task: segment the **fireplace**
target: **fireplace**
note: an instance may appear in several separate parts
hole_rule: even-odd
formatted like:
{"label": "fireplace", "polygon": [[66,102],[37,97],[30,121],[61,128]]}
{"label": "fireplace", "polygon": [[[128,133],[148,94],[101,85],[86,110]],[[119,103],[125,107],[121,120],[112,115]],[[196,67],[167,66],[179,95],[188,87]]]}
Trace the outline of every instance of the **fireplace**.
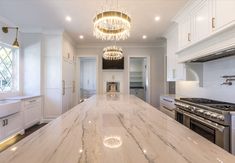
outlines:
{"label": "fireplace", "polygon": [[106,87],[106,92],[120,92],[120,82],[107,82]]}

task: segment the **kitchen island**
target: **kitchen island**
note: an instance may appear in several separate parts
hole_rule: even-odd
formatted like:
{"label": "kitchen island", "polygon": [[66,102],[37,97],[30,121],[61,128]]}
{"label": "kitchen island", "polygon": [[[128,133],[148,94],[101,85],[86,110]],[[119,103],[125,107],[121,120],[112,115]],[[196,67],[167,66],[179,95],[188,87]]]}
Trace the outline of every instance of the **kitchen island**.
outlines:
{"label": "kitchen island", "polygon": [[134,96],[128,95],[108,94],[94,96],[80,104],[61,116],[0,154],[0,163],[174,163],[235,163],[235,157],[219,147],[180,124],[173,119],[167,116],[148,104]]}

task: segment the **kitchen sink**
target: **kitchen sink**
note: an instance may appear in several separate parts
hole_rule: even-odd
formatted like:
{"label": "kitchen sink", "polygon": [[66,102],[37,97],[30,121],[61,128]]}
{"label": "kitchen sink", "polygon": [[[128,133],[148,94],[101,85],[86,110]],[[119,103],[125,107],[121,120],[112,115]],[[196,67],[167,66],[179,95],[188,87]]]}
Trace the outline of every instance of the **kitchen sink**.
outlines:
{"label": "kitchen sink", "polygon": [[0,100],[0,118],[8,116],[16,113],[20,111],[20,100]]}

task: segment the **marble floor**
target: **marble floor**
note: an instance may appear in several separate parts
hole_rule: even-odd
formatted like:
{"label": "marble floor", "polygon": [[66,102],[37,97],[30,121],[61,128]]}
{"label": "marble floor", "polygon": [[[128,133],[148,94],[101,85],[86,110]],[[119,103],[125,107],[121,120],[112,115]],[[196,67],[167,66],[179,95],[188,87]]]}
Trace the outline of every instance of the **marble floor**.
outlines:
{"label": "marble floor", "polygon": [[28,136],[39,129],[47,124],[48,123],[43,123],[41,124],[37,124],[25,130],[25,134],[24,135],[20,135],[20,134],[16,136],[11,139],[6,141],[7,142],[1,143],[0,144],[0,152],[4,151],[5,150],[11,146],[15,144],[24,138]]}

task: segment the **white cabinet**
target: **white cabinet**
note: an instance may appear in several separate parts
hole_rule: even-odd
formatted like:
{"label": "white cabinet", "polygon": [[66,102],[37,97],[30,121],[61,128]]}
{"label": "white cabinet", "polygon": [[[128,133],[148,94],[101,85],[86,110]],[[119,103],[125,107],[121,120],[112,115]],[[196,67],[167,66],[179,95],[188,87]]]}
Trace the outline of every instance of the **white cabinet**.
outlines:
{"label": "white cabinet", "polygon": [[4,123],[5,123],[2,118],[1,120],[0,118],[0,140],[3,140],[4,138]]}
{"label": "white cabinet", "polygon": [[181,14],[176,18],[176,22],[178,23],[179,29],[179,46],[178,51],[181,51],[188,47],[208,38],[213,35],[217,34],[218,32],[226,29],[235,25],[235,0],[199,0],[195,1],[192,1],[192,4],[187,6]]}
{"label": "white cabinet", "polygon": [[184,48],[190,45],[192,40],[192,35],[191,22],[191,18],[192,17],[188,16],[186,17],[180,21],[179,26],[179,45],[180,49]]}
{"label": "white cabinet", "polygon": [[22,108],[23,107],[22,111],[23,109],[24,119],[24,128],[26,129],[34,125],[35,124],[39,123],[41,119],[41,99],[39,96],[38,98],[34,98],[26,100],[22,102],[23,104]]}
{"label": "white cabinet", "polygon": [[180,63],[178,63],[177,58],[178,57],[176,53],[178,49],[178,28],[179,27],[175,26],[166,34],[167,44],[167,81],[173,81],[184,80],[185,78],[185,68],[184,64]]}
{"label": "white cabinet", "polygon": [[210,0],[203,0],[195,9],[192,13],[191,18],[192,16],[192,33],[194,37],[194,40],[192,41],[199,41],[207,37],[211,34],[212,30],[212,1]]}
{"label": "white cabinet", "polygon": [[22,113],[16,113],[16,114],[9,116],[5,118],[7,123],[6,124],[4,127],[5,137],[8,137],[15,134],[16,133],[22,130],[23,130],[22,117]]}
{"label": "white cabinet", "polygon": [[76,92],[75,83],[76,80],[75,75],[76,57],[75,59],[76,53],[75,55],[76,50],[74,45],[72,44],[72,40],[65,35],[57,34],[55,35],[48,35],[44,36],[46,40],[45,43],[44,76],[44,95],[43,116],[44,120],[49,121],[56,118],[68,110],[76,104],[74,101],[78,101]]}
{"label": "white cabinet", "polygon": [[14,114],[1,119],[0,120],[1,124],[0,131],[0,140],[2,140],[15,134],[19,132],[24,130],[23,127],[23,122],[22,113],[20,112]]}
{"label": "white cabinet", "polygon": [[213,21],[215,31],[224,29],[225,28],[235,24],[235,0],[213,0],[213,15],[214,23]]}
{"label": "white cabinet", "polygon": [[62,113],[64,113],[70,109],[75,105],[76,97],[76,91],[75,84],[76,86],[75,79],[75,63],[76,65],[75,58],[75,50],[72,45],[67,38],[63,38],[63,51],[62,70]]}

